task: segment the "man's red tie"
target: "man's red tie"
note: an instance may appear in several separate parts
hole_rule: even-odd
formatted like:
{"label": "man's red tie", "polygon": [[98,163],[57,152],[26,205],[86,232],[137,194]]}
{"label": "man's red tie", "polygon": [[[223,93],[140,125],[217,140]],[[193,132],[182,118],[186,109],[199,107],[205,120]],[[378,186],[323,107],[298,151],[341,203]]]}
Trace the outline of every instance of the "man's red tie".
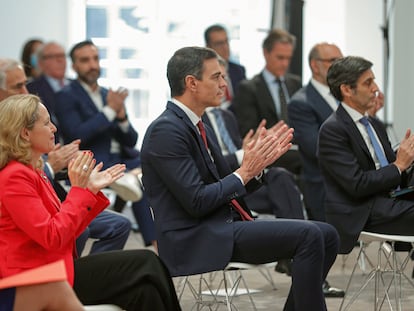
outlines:
{"label": "man's red tie", "polygon": [[[232,199],[231,202],[231,203],[234,208],[240,215],[243,221],[252,221],[253,219],[242,207],[237,201],[236,199]],[[200,134],[207,149],[208,151],[208,147],[205,129],[203,124],[201,120],[197,123],[197,126],[200,132]]]}
{"label": "man's red tie", "polygon": [[208,145],[206,135],[205,129],[203,124],[201,120],[197,123],[197,126],[200,132],[200,134],[207,150],[208,150]]}

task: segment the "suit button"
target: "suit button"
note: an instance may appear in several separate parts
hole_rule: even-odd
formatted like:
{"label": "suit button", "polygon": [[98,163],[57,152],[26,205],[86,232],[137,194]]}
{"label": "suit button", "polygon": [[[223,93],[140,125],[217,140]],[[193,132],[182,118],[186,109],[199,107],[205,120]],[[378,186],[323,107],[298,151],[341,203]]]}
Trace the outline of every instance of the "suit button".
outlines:
{"label": "suit button", "polygon": [[229,224],[233,222],[233,220],[232,219],[228,219],[226,222],[226,223],[230,223]]}

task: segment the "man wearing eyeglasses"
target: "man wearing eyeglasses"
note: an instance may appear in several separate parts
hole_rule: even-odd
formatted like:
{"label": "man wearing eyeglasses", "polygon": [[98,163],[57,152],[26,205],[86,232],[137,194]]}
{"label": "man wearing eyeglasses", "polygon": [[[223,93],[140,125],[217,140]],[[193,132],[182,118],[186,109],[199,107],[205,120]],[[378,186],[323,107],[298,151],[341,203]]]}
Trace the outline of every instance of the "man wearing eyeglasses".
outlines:
{"label": "man wearing eyeglasses", "polygon": [[230,58],[230,46],[228,37],[226,29],[221,25],[215,24],[210,26],[205,30],[204,35],[205,42],[206,46],[214,50],[225,60],[226,64],[226,70],[227,74],[226,77],[228,77],[227,84],[228,85],[224,99],[225,99],[222,103],[222,108],[228,109],[234,112],[233,101],[234,95],[237,93],[239,85],[242,80],[246,79],[245,67],[232,61]]}
{"label": "man wearing eyeglasses", "polygon": [[[311,50],[308,57],[310,69],[312,73],[312,77],[308,84],[295,93],[290,100],[288,107],[289,125],[295,129],[294,136],[299,149],[299,153],[301,157],[303,166],[303,183],[304,199],[309,218],[313,220],[325,221],[325,214],[323,205],[325,194],[325,190],[320,170],[316,153],[319,128],[322,124],[331,114],[336,109],[337,105],[335,98],[331,94],[327,82],[327,72],[333,61],[343,57],[341,51],[336,45],[327,43],[317,43]],[[330,287],[329,283],[325,280],[323,289],[326,297],[343,297],[344,291],[336,288]]]}
{"label": "man wearing eyeglasses", "polygon": [[323,205],[325,195],[325,191],[321,174],[319,168],[316,152],[319,128],[337,107],[337,103],[335,99],[331,94],[327,82],[327,72],[333,61],[344,56],[336,45],[324,42],[314,45],[310,51],[308,59],[310,68],[312,73],[312,77],[308,84],[302,88],[292,96],[288,106],[289,123],[295,130],[294,136],[299,148],[299,152],[303,163],[304,201],[310,218],[314,220],[325,221],[325,215]]}
{"label": "man wearing eyeglasses", "polygon": [[55,42],[48,42],[40,48],[37,55],[38,59],[38,66],[42,73],[41,75],[27,84],[27,88],[30,93],[39,96],[49,112],[53,123],[58,127],[58,131],[56,134],[56,138],[57,142],[61,141],[59,127],[55,114],[56,98],[56,93],[62,89],[64,85],[68,84],[69,80],[65,77],[67,64],[66,56],[64,48],[59,44]]}

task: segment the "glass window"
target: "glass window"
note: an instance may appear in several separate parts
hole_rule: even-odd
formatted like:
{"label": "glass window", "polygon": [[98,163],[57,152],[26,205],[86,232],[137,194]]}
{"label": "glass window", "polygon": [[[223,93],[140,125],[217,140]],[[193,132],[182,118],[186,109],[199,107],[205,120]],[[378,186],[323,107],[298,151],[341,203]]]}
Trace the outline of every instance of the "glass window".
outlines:
{"label": "glass window", "polygon": [[126,104],[131,121],[140,135],[139,146],[149,123],[161,113],[169,96],[169,89],[166,77],[166,63],[175,50],[184,46],[195,45],[204,46],[204,30],[212,24],[219,23],[225,26],[228,32],[231,50],[231,58],[245,66],[248,74],[252,75],[261,70],[264,63],[261,48],[261,42],[270,24],[271,14],[270,1],[242,0],[215,0],[194,2],[189,0],[86,0],[86,34],[98,47],[100,52],[102,73],[99,84],[115,89],[121,86],[130,90]]}

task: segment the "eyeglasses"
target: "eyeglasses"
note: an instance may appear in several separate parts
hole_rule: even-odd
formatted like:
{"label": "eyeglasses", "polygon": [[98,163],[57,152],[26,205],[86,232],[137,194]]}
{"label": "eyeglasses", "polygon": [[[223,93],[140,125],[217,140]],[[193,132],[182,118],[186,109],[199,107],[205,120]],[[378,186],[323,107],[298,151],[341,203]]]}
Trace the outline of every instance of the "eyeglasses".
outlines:
{"label": "eyeglasses", "polygon": [[221,47],[229,44],[229,42],[227,38],[226,40],[211,42],[210,45],[216,47]]}
{"label": "eyeglasses", "polygon": [[66,55],[63,53],[59,53],[55,54],[47,54],[42,56],[42,59],[46,60],[49,59],[62,59],[66,58]]}
{"label": "eyeglasses", "polygon": [[327,62],[332,63],[340,58],[316,58],[317,61]]}

